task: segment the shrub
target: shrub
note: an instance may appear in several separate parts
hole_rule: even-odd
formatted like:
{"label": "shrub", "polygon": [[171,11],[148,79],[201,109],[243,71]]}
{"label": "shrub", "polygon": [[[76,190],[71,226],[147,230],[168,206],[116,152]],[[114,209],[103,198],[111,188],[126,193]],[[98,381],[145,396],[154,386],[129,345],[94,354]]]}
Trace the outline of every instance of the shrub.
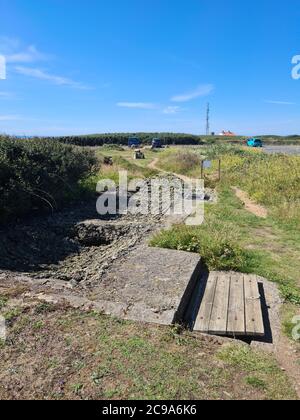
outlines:
{"label": "shrub", "polygon": [[174,226],[171,230],[164,231],[156,235],[151,242],[152,246],[185,251],[199,253],[210,270],[231,271],[239,271],[244,267],[247,256],[244,252],[238,245],[234,237],[234,232],[228,231],[216,221],[207,221],[204,225],[197,227],[191,227],[183,225]]}
{"label": "shrub", "polygon": [[78,193],[78,181],[89,174],[98,161],[91,151],[82,151],[71,146],[61,144],[58,142],[39,139],[29,140],[2,138],[0,142],[0,221],[4,222],[10,218],[24,215],[33,210],[44,209],[56,209],[65,201],[75,197]]}
{"label": "shrub", "polygon": [[166,171],[186,175],[193,175],[197,170],[200,175],[200,163],[201,161],[200,156],[193,152],[182,150],[178,150],[176,151],[168,151],[161,155],[159,162],[159,167]]}
{"label": "shrub", "polygon": [[146,144],[151,145],[153,138],[161,138],[163,145],[171,145],[175,144],[180,145],[194,145],[203,144],[203,143],[200,137],[195,135],[190,134],[178,133],[107,133],[105,134],[98,134],[82,136],[71,136],[63,137],[51,138],[51,140],[55,139],[63,143],[76,145],[83,146],[102,146],[114,144],[115,145],[128,146],[128,139],[131,137],[138,137],[141,141],[142,144]]}

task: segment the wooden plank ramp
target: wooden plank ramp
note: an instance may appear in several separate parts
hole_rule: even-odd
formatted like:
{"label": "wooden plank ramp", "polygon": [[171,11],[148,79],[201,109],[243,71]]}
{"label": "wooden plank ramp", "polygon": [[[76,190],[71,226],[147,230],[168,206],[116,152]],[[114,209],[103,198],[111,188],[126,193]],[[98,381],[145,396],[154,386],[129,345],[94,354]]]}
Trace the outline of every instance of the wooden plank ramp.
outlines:
{"label": "wooden plank ramp", "polygon": [[261,301],[257,277],[248,275],[224,273],[211,273],[208,278],[206,287],[194,328],[194,331],[215,335],[231,336],[235,337],[240,336],[252,336],[252,337],[265,335]]}

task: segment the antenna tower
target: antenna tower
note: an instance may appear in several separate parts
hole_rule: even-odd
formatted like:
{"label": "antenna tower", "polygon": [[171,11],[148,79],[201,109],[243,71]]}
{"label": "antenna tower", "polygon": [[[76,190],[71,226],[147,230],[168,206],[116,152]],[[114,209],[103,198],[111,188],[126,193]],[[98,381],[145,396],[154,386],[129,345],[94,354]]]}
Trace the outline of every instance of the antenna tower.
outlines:
{"label": "antenna tower", "polygon": [[206,135],[209,136],[210,134],[210,105],[208,102],[207,107],[206,122]]}

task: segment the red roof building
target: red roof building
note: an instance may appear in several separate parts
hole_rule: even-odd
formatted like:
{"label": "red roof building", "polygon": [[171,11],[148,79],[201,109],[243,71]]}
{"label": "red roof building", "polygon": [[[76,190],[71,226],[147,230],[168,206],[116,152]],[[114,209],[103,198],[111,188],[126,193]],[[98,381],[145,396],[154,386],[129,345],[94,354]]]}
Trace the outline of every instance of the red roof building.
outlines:
{"label": "red roof building", "polygon": [[224,130],[218,135],[229,137],[236,137],[236,134],[230,131],[224,131]]}

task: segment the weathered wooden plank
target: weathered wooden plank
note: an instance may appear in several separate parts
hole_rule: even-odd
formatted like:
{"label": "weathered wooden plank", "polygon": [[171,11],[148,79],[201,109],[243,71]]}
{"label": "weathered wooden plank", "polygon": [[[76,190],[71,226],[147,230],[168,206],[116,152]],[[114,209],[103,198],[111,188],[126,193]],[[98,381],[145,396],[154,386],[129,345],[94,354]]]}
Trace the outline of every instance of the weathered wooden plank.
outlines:
{"label": "weathered wooden plank", "polygon": [[211,274],[208,279],[205,292],[203,298],[195,325],[194,330],[205,333],[209,333],[209,326],[213,307],[214,303],[215,293],[217,281],[217,277]]}
{"label": "weathered wooden plank", "polygon": [[226,335],[227,330],[228,310],[229,301],[230,281],[230,277],[226,274],[221,274],[217,279],[214,302],[210,321],[209,326],[209,333],[213,334],[222,335]]}
{"label": "weathered wooden plank", "polygon": [[209,277],[196,321],[194,330],[205,333],[219,335],[242,336],[264,336],[264,325],[259,288],[256,276],[249,276],[238,274],[212,273]]}
{"label": "weathered wooden plank", "polygon": [[265,332],[262,311],[261,302],[261,298],[258,285],[257,276],[245,276],[244,280],[245,300],[245,307],[246,329],[246,335],[260,336],[264,336]]}
{"label": "weathered wooden plank", "polygon": [[245,312],[244,289],[244,280],[243,276],[233,275],[231,277],[229,297],[228,315],[227,330],[227,334],[235,336],[245,335]]}

